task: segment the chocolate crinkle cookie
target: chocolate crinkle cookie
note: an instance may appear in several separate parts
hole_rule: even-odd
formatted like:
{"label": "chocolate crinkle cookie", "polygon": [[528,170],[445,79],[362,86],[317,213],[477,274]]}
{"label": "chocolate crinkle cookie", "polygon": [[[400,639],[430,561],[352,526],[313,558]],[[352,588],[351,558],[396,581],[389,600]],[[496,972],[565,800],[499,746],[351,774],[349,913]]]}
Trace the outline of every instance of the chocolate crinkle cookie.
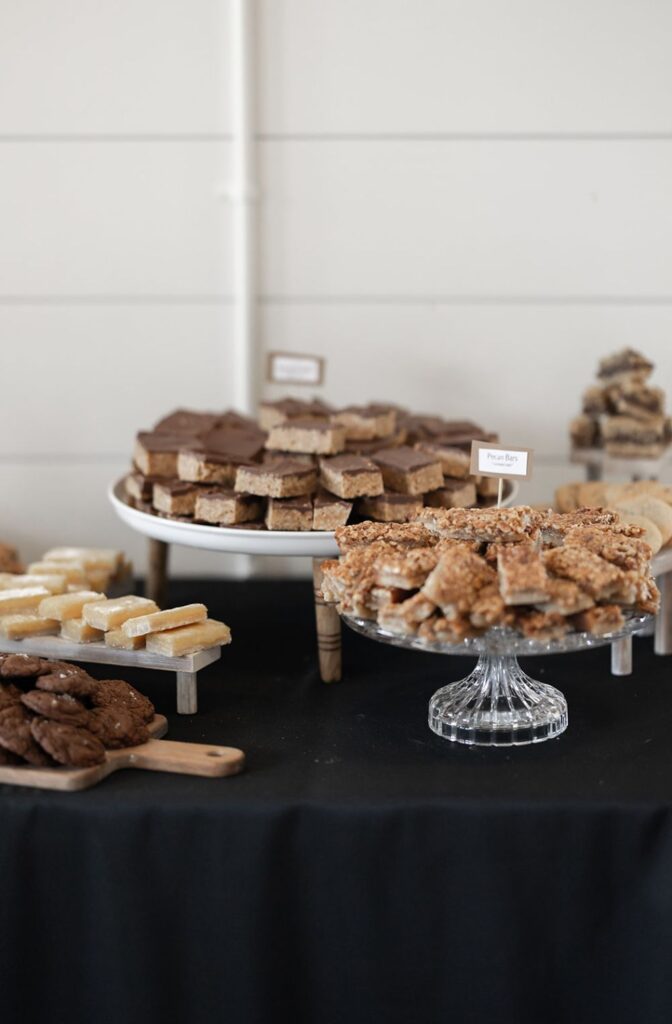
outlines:
{"label": "chocolate crinkle cookie", "polygon": [[2,664],[0,664],[0,675],[4,678],[34,678],[39,675],[42,669],[42,659],[26,654],[10,654],[3,657]]}
{"label": "chocolate crinkle cookie", "polygon": [[120,703],[97,707],[88,713],[88,730],[99,738],[106,748],[115,749],[142,744],[149,739],[149,732],[146,725],[136,711]]}
{"label": "chocolate crinkle cookie", "polygon": [[17,703],[0,711],[0,747],[32,765],[37,766],[47,766],[53,763],[40,744],[36,743],[31,732],[31,716],[21,703]]}
{"label": "chocolate crinkle cookie", "polygon": [[91,700],[95,707],[106,707],[118,705],[122,705],[136,712],[143,722],[149,723],[154,716],[155,710],[152,702],[124,680],[104,680],[99,682],[97,689],[92,695]]}
{"label": "chocolate crinkle cookie", "polygon": [[85,728],[87,727],[89,713],[83,703],[69,694],[61,694],[35,689],[21,695],[21,701],[29,710],[42,717]]}
{"label": "chocolate crinkle cookie", "polygon": [[5,683],[0,682],[0,710],[20,702],[22,696],[22,692],[17,686],[12,683],[5,682]]}
{"label": "chocolate crinkle cookie", "polygon": [[62,663],[47,674],[39,676],[35,684],[38,689],[54,693],[65,694],[79,698],[92,698],[100,683],[78,666],[67,665]]}
{"label": "chocolate crinkle cookie", "polygon": [[40,746],[44,750],[60,764],[75,767],[91,767],[105,762],[105,749],[100,740],[87,730],[62,722],[35,716],[30,722],[31,734]]}

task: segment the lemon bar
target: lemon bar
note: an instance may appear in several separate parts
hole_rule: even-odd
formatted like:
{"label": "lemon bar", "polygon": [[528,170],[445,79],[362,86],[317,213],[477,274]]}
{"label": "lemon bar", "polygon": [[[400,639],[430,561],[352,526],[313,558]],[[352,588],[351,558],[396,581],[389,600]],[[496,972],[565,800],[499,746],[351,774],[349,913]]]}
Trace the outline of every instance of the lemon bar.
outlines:
{"label": "lemon bar", "polygon": [[151,652],[168,656],[180,656],[195,653],[210,646],[228,644],[231,640],[230,628],[223,623],[215,620],[207,619],[201,622],[155,633],[147,638],[147,649]]}
{"label": "lemon bar", "polygon": [[30,587],[43,587],[53,594],[63,593],[66,588],[66,580],[64,576],[60,575],[16,574],[0,574],[0,590],[17,589],[24,589]]}
{"label": "lemon bar", "polygon": [[57,620],[44,618],[34,613],[7,615],[0,619],[0,633],[9,639],[21,639],[32,636],[53,635],[58,633],[60,624]]}
{"label": "lemon bar", "polygon": [[92,627],[82,618],[72,618],[61,623],[61,636],[66,639],[76,643],[88,643],[102,640],[104,636],[103,631]]}
{"label": "lemon bar", "polygon": [[56,562],[42,561],[30,563],[27,570],[28,574],[43,575],[60,575],[65,577],[66,583],[78,583],[83,584],[87,582],[87,577],[83,565],[79,562]]}
{"label": "lemon bar", "polygon": [[94,601],[106,599],[104,594],[92,591],[78,591],[60,595],[56,595],[44,598],[40,603],[38,610],[40,615],[49,618],[55,618],[62,622],[71,619],[76,619],[81,617],[85,605]]}
{"label": "lemon bar", "polygon": [[83,618],[91,626],[99,630],[105,631],[119,628],[127,620],[137,616],[146,615],[160,611],[155,602],[147,598],[134,595],[127,595],[122,597],[103,600],[87,605],[83,610]]}
{"label": "lemon bar", "polygon": [[112,549],[77,547],[59,547],[48,550],[42,557],[43,562],[60,562],[79,563],[86,569],[105,569],[112,573],[117,569],[123,557],[122,552],[116,549]]}
{"label": "lemon bar", "polygon": [[197,603],[187,605],[155,612],[128,619],[121,627],[124,634],[128,637],[140,636],[203,621],[207,618],[207,610],[205,605]]}

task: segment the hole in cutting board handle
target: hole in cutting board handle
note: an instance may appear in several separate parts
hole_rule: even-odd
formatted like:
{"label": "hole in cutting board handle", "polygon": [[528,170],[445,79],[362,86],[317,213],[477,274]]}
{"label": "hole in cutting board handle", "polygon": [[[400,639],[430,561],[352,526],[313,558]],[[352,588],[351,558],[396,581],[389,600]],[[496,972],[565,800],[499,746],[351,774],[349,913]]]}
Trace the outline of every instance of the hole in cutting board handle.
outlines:
{"label": "hole in cutting board handle", "polygon": [[207,752],[207,756],[212,757],[218,757],[218,758],[223,756],[223,752],[218,750],[211,750]]}

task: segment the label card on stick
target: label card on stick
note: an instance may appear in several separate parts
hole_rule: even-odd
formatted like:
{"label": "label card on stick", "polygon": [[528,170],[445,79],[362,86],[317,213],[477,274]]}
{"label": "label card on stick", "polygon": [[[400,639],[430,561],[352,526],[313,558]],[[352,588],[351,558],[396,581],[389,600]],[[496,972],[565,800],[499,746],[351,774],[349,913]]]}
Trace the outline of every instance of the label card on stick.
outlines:
{"label": "label card on stick", "polygon": [[302,354],[279,352],[270,352],[268,356],[267,373],[268,380],[273,383],[280,383],[315,386],[322,384],[324,376],[324,359],[317,356]]}
{"label": "label card on stick", "polygon": [[533,450],[529,448],[513,448],[482,441],[472,441],[470,471],[472,475],[481,476],[487,476],[499,478],[499,485],[497,506],[501,505],[503,485],[503,479],[529,479],[532,472],[532,462]]}

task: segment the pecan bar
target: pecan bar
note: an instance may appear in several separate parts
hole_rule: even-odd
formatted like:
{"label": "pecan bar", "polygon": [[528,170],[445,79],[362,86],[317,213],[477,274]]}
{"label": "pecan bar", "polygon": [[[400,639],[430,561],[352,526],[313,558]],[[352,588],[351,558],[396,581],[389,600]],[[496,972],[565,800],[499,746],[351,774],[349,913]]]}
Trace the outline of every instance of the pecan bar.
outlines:
{"label": "pecan bar", "polygon": [[469,619],[472,625],[478,628],[489,628],[496,625],[503,625],[508,623],[510,614],[507,610],[496,583],[486,585],[480,590],[472,603],[469,615]]}
{"label": "pecan bar", "polygon": [[569,632],[570,626],[566,617],[559,614],[539,611],[521,611],[516,614],[515,625],[524,636],[528,638],[545,642],[561,639]]}
{"label": "pecan bar", "polygon": [[380,467],[385,487],[403,494],[418,495],[439,488],[443,482],[443,474],[440,462],[434,457],[405,446],[383,449],[373,454],[373,461]]}
{"label": "pecan bar", "polygon": [[438,558],[435,548],[415,548],[408,550],[392,549],[378,558],[375,572],[377,581],[380,586],[407,589],[415,589],[422,586],[431,570],[436,566]]}
{"label": "pecan bar", "polygon": [[335,532],[335,538],[340,551],[344,553],[381,541],[399,547],[425,547],[435,545],[437,540],[423,525],[416,523],[401,524],[393,523],[379,523],[365,522],[339,528]]}
{"label": "pecan bar", "polygon": [[563,546],[544,551],[543,558],[547,569],[555,575],[572,580],[596,600],[610,600],[625,582],[625,574],[618,568],[587,549]]}
{"label": "pecan bar", "polygon": [[446,618],[452,619],[469,611],[470,607],[479,591],[488,584],[495,582],[496,574],[480,555],[460,547],[455,548],[440,555],[439,561],[425,582],[421,592],[442,609]]}
{"label": "pecan bar", "polygon": [[507,605],[538,604],[548,599],[548,578],[541,554],[533,545],[519,544],[504,547],[498,552],[497,565],[499,585],[502,598]]}
{"label": "pecan bar", "polygon": [[579,632],[587,632],[596,635],[602,635],[614,632],[622,628],[625,622],[621,608],[617,605],[600,605],[581,612],[575,616],[572,621],[575,629]]}
{"label": "pecan bar", "polygon": [[592,607],[594,603],[593,598],[572,581],[567,579],[548,577],[548,593],[539,610],[551,613],[555,613],[565,616],[573,615]]}
{"label": "pecan bar", "polygon": [[432,532],[444,537],[485,542],[502,541],[515,541],[529,539],[530,532],[537,526],[540,515],[525,505],[512,508],[498,509],[441,509],[425,508],[420,514],[417,521],[424,525]]}
{"label": "pecan bar", "polygon": [[378,623],[385,630],[400,635],[416,634],[418,625],[434,613],[436,606],[427,596],[420,592],[401,602],[387,605],[378,611]]}
{"label": "pecan bar", "polygon": [[586,548],[611,563],[623,569],[644,572],[648,570],[652,553],[649,545],[644,541],[635,538],[613,533],[611,531],[589,526],[579,526],[570,530],[565,537],[565,545],[572,547],[579,547]]}
{"label": "pecan bar", "polygon": [[383,493],[383,480],[381,472],[374,462],[362,456],[354,454],[344,454],[320,459],[320,481],[326,489],[344,499],[351,499],[364,496],[376,496]]}
{"label": "pecan bar", "polygon": [[468,617],[462,616],[451,620],[439,615],[433,615],[420,624],[418,631],[418,636],[425,641],[431,643],[459,643],[463,640],[478,634],[478,631]]}

